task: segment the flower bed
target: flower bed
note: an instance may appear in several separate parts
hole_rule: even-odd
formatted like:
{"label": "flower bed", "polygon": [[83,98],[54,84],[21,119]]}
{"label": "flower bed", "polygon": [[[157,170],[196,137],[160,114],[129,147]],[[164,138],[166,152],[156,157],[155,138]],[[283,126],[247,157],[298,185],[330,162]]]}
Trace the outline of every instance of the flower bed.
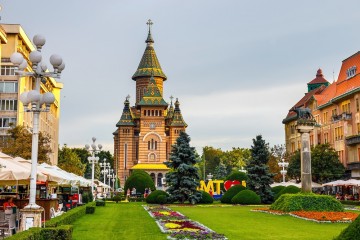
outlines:
{"label": "flower bed", "polygon": [[297,211],[288,213],[277,210],[272,210],[265,208],[256,209],[250,210],[252,211],[263,212],[271,214],[280,215],[288,215],[306,220],[313,221],[321,223],[342,222],[351,222],[355,220],[358,216],[359,215],[358,213],[346,212],[326,212],[304,211]]}
{"label": "flower bed", "polygon": [[224,235],[216,233],[210,229],[203,225],[198,222],[190,220],[185,216],[179,212],[173,211],[169,208],[164,206],[144,206],[144,209],[148,212],[151,217],[155,219],[158,226],[163,233],[169,233],[168,239],[214,239],[223,240],[227,239]]}

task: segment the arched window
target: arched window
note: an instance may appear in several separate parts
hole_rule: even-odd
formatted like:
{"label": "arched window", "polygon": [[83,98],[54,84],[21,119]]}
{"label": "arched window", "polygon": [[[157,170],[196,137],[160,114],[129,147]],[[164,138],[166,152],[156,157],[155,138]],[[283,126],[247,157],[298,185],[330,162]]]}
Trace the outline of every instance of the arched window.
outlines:
{"label": "arched window", "polygon": [[157,150],[157,141],[155,141],[155,150]]}
{"label": "arched window", "polygon": [[153,151],[154,147],[154,139],[151,139],[151,148]]}
{"label": "arched window", "polygon": [[148,114],[146,115],[150,116],[150,110],[147,110]]}
{"label": "arched window", "polygon": [[154,110],[152,110],[152,112],[151,116],[154,116]]}
{"label": "arched window", "polygon": [[148,141],[148,150],[150,150],[150,141]]}
{"label": "arched window", "polygon": [[150,175],[154,183],[155,183],[155,175],[156,174],[152,173]]}
{"label": "arched window", "polygon": [[144,110],[144,116],[146,116],[146,110]]}
{"label": "arched window", "polygon": [[153,153],[152,152],[149,156],[149,161],[153,161],[152,162],[156,160],[156,155]]}
{"label": "arched window", "polygon": [[162,173],[158,173],[157,180],[157,185],[158,187],[162,187],[162,182],[163,174]]}
{"label": "arched window", "polygon": [[158,116],[158,110],[155,110],[155,116]]}
{"label": "arched window", "polygon": [[162,116],[162,110],[159,111],[159,116]]}

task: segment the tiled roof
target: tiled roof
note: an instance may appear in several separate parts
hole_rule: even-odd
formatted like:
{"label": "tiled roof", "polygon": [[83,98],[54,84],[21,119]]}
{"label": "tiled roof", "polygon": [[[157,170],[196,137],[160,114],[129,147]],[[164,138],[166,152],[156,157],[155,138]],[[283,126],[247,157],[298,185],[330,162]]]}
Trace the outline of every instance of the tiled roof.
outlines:
{"label": "tiled roof", "polygon": [[152,106],[163,106],[167,108],[168,105],[163,98],[157,85],[156,84],[156,83],[153,76],[151,76],[150,80],[144,95],[138,104],[138,106],[145,106],[143,105]]}
{"label": "tiled roof", "polygon": [[[318,106],[320,107],[325,104],[338,98],[345,94],[346,94],[360,87],[360,76],[358,72],[360,72],[360,52],[358,52],[343,61],[337,81],[333,83],[320,94],[323,95],[322,100],[318,102]],[[358,70],[355,74],[355,75],[349,78],[347,76],[347,69],[356,66]]]}
{"label": "tiled roof", "polygon": [[117,127],[122,126],[133,126],[135,125],[133,121],[132,115],[130,111],[129,104],[130,104],[128,99],[127,97],[124,103],[124,107],[122,115],[119,121],[116,125]]}
{"label": "tiled roof", "polygon": [[151,36],[151,35],[150,31],[147,40],[146,39],[147,46],[142,57],[142,58],[136,71],[132,77],[133,81],[140,77],[149,77],[153,75],[155,77],[160,77],[166,80],[167,78],[162,69],[159,62],[154,49],[153,46],[153,42],[154,42]]}
{"label": "tiled roof", "polygon": [[[291,109],[293,108],[306,107],[306,103],[313,97],[319,94],[325,89],[326,89],[326,86],[323,85],[319,87],[310,91],[311,92],[306,93],[304,97],[294,105]],[[296,113],[292,111],[289,111],[285,119],[295,116],[296,116]],[[318,96],[317,96],[318,98],[320,97]]]}
{"label": "tiled roof", "polygon": [[169,124],[170,126],[183,127],[187,127],[187,125],[183,118],[179,107],[180,103],[179,103],[178,99],[176,99],[174,112],[173,113],[172,119],[171,119]]}
{"label": "tiled roof", "polygon": [[313,84],[324,83],[328,83],[328,82],[323,76],[322,70],[319,68],[316,75],[316,78],[315,78],[307,84]]}

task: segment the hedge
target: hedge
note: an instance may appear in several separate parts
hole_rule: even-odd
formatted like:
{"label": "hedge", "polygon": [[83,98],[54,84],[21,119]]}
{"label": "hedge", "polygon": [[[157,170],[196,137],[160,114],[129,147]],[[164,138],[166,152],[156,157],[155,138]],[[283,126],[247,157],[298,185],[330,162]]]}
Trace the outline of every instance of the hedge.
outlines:
{"label": "hedge", "polygon": [[286,194],[293,194],[301,192],[301,189],[295,186],[291,185],[289,186],[288,186],[283,189],[277,194],[275,196],[275,200],[279,198],[281,195]]}
{"label": "hedge", "polygon": [[95,211],[95,206],[86,206],[86,209],[85,213],[88,214],[93,214]]}
{"label": "hedge", "polygon": [[281,196],[271,205],[270,209],[275,210],[280,210],[285,212],[300,211],[302,210],[307,211],[330,211],[339,212],[344,211],[343,205],[339,201],[332,197],[327,195],[318,195],[311,193],[307,194],[301,193],[296,194],[285,194]]}
{"label": "hedge", "polygon": [[96,201],[96,206],[105,206],[105,201],[103,200],[96,200],[95,203]]}
{"label": "hedge", "polygon": [[246,189],[247,188],[241,185],[236,185],[234,186],[233,186],[229,189],[225,193],[221,198],[221,200],[220,198],[221,203],[227,203],[231,204],[231,199],[237,194],[241,191]]}
{"label": "hedge", "polygon": [[250,190],[245,190],[241,191],[232,198],[231,202],[234,204],[242,204],[246,205],[255,204],[260,204],[261,202],[260,196],[255,193],[254,191]]}
{"label": "hedge", "polygon": [[360,206],[360,201],[355,201],[345,200],[341,200],[340,202],[345,205],[351,205]]}
{"label": "hedge", "polygon": [[272,187],[271,190],[274,194],[275,197],[280,191],[281,191],[287,187],[283,186],[275,186],[277,187]]}
{"label": "hedge", "polygon": [[334,239],[337,240],[351,240],[360,239],[360,216],[358,216],[355,221],[351,223],[348,227],[343,230],[337,238]]}
{"label": "hedge", "polygon": [[86,207],[89,206],[94,206],[96,202],[92,202],[85,205],[77,207],[66,212],[61,215],[46,222],[45,225],[47,227],[56,227],[62,225],[68,225],[72,223],[80,217],[86,214]]}
{"label": "hedge", "polygon": [[163,195],[167,197],[170,195],[166,192],[161,190],[156,190],[152,192],[145,198],[147,199],[145,199],[147,203],[152,204],[157,204],[160,203],[156,200],[158,200],[158,196]]}
{"label": "hedge", "polygon": [[5,239],[12,240],[71,240],[72,238],[72,231],[73,229],[71,225],[64,225],[54,228],[30,228],[29,230],[20,232]]}
{"label": "hedge", "polygon": [[200,191],[202,195],[202,196],[199,203],[205,204],[209,204],[213,203],[214,199],[213,198],[210,194],[204,191]]}
{"label": "hedge", "polygon": [[160,204],[166,204],[167,202],[167,196],[165,195],[161,195],[157,196],[157,197],[156,201]]}

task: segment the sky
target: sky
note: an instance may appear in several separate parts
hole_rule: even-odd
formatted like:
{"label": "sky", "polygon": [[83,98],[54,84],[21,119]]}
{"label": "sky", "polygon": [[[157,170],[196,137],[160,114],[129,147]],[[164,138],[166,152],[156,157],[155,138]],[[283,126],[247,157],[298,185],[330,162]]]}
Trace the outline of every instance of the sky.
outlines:
{"label": "sky", "polygon": [[105,1],[83,0],[66,1],[26,0],[0,0],[1,9],[1,23],[19,23],[31,39],[36,34],[43,34],[48,39],[42,51],[46,60],[54,53],[60,54],[67,64],[60,81],[65,84],[61,94],[60,146],[81,147],[90,142],[94,135],[106,150],[113,151],[113,134],[115,126],[121,115],[125,98],[129,93],[131,105],[135,103],[135,83],[131,78],[138,66],[146,46],[147,28],[147,19],[153,20],[152,35],[155,42],[154,47],[163,70],[168,78],[164,84],[164,99],[170,102],[171,95],[179,99],[183,116],[188,125],[187,131],[192,139],[191,143],[201,155],[201,147],[208,146],[228,150],[234,147],[250,148],[254,137],[260,134],[271,146],[285,143],[284,126],[282,122],[288,111],[307,91],[307,83],[314,79],[318,68],[322,68],[325,78],[330,82],[336,81],[341,65],[341,61],[360,50],[360,32],[356,30],[360,20],[356,1],[308,0],[299,1],[279,0],[270,1],[264,0],[230,0],[224,1],[202,0],[191,1],[147,0],[109,0]]}

